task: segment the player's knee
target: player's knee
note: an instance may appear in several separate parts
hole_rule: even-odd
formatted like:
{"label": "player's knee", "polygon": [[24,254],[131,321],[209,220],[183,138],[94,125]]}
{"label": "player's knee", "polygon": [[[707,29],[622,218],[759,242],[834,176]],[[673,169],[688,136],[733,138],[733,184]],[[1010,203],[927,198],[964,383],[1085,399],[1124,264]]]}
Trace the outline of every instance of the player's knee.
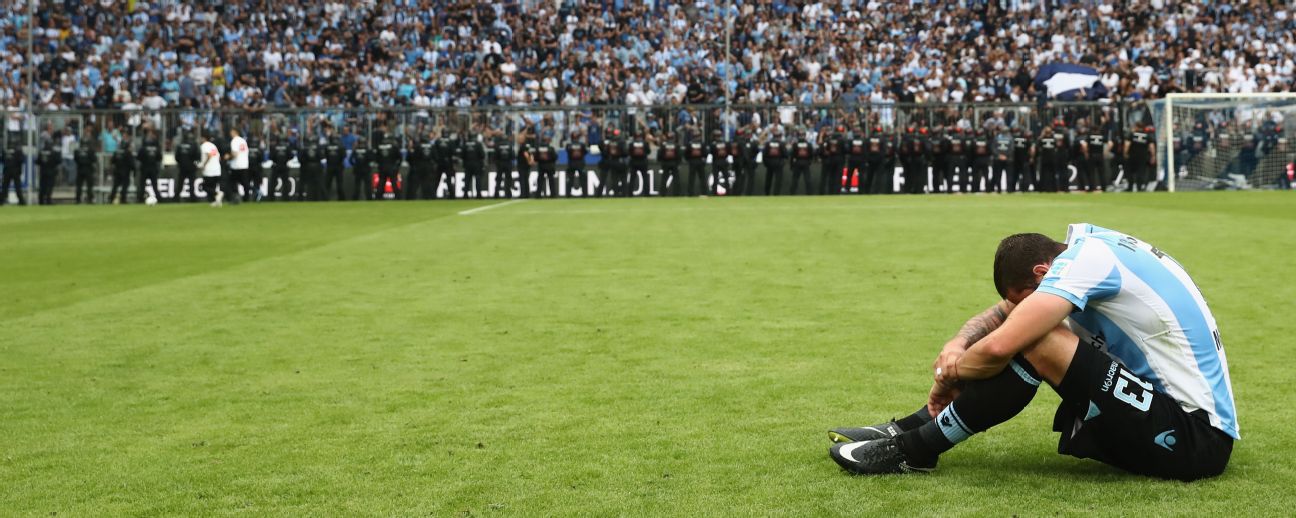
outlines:
{"label": "player's knee", "polygon": [[1059,385],[1066,373],[1079,341],[1079,337],[1064,324],[1058,326],[1024,350],[1022,354],[1026,359],[1046,381],[1055,386]]}

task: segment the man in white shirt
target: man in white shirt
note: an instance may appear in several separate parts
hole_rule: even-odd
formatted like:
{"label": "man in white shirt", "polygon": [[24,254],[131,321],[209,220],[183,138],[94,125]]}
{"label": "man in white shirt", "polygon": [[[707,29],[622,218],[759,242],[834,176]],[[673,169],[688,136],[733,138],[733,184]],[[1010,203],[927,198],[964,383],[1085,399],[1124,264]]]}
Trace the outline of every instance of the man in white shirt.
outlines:
{"label": "man in white shirt", "polygon": [[198,165],[203,177],[203,187],[213,207],[218,207],[222,206],[223,192],[218,191],[221,177],[220,154],[216,146],[212,143],[210,138],[205,138],[200,147],[201,158]]}
{"label": "man in white shirt", "polygon": [[[230,142],[229,153],[226,157],[229,163],[230,174],[229,185],[234,186],[249,185],[250,179],[248,175],[249,161],[249,148],[246,140],[242,138],[239,131],[234,128],[229,129]],[[236,195],[232,197],[233,203],[237,204],[238,196],[237,187],[231,187],[231,192]]]}

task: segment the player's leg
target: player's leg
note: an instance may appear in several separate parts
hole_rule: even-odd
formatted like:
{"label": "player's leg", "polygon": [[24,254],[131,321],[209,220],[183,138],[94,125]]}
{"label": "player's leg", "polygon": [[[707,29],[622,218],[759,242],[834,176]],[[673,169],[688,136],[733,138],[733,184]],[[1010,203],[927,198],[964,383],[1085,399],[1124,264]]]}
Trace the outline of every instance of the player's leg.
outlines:
{"label": "player's leg", "polygon": [[[1223,472],[1231,455],[1233,438],[1211,425],[1205,411],[1187,412],[1172,398],[1156,388],[1095,347],[1081,343],[1077,340],[1068,368],[1057,382],[1049,379],[1063,400],[1055,416],[1053,430],[1061,433],[1058,452],[1080,458],[1089,458],[1138,474],[1187,481],[1216,476]],[[1057,372],[1050,372],[1046,377],[1057,376]]]}
{"label": "player's leg", "polygon": [[[930,471],[936,466],[939,455],[972,436],[1015,417],[1035,396],[1042,376],[1052,382],[1052,375],[1065,372],[1068,359],[1067,343],[1073,352],[1078,338],[1067,329],[1059,327],[1010,361],[1009,365],[996,375],[986,379],[966,382],[957,397],[931,421],[907,430],[897,421],[903,432],[889,438],[835,444],[830,450],[830,455],[840,466],[854,473],[871,474]],[[1036,370],[1034,361],[1046,362],[1046,369]]]}

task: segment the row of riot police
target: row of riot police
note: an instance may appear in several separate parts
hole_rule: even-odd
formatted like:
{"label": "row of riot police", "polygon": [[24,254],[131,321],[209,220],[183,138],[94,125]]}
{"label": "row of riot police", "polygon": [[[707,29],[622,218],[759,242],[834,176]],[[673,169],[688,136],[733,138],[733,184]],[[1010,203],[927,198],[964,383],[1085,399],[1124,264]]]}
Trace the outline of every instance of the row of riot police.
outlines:
{"label": "row of riot police", "polygon": [[[647,195],[859,194],[1046,191],[1106,190],[1120,170],[1133,190],[1146,189],[1152,178],[1155,139],[1149,126],[1122,133],[1107,125],[1087,126],[1082,119],[1074,129],[1055,122],[1036,133],[994,125],[973,131],[957,127],[906,127],[895,133],[876,126],[864,133],[841,126],[823,128],[814,136],[800,127],[786,136],[779,125],[767,129],[745,126],[727,140],[719,131],[707,136],[690,128],[681,137],[671,132],[634,131],[627,136],[610,127],[595,146],[577,131],[561,142],[551,136],[542,140],[529,130],[516,137],[489,128],[469,138],[436,129],[404,141],[381,130],[374,132],[372,144],[361,136],[342,137],[329,127],[322,136],[275,138],[267,146],[254,137],[246,141],[247,168],[230,169],[230,140],[211,138],[221,152],[225,192],[227,200],[423,199],[469,197],[601,197]],[[148,186],[157,195],[164,145],[155,132],[147,131],[136,145],[126,136],[107,160],[112,179],[109,200],[126,203],[128,187],[136,186],[136,202],[145,200]],[[196,199],[200,141],[194,135],[180,136],[173,149],[179,174],[172,199]],[[61,158],[51,139],[47,139],[35,161],[40,173],[40,201],[48,203]],[[90,200],[98,158],[90,144],[77,150],[77,200]],[[14,138],[3,148],[4,178],[2,193],[19,182],[24,149]],[[565,174],[559,174],[562,151],[566,156]]]}

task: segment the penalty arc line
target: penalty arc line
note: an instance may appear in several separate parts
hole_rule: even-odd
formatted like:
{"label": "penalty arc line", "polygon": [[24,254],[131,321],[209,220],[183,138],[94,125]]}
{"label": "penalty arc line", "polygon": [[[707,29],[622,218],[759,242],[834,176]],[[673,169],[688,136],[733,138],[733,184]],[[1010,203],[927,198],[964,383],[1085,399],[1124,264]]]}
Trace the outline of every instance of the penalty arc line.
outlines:
{"label": "penalty arc line", "polygon": [[474,208],[458,212],[457,214],[461,216],[470,215],[488,210],[505,206],[526,201],[526,199],[516,199],[507,201]]}

